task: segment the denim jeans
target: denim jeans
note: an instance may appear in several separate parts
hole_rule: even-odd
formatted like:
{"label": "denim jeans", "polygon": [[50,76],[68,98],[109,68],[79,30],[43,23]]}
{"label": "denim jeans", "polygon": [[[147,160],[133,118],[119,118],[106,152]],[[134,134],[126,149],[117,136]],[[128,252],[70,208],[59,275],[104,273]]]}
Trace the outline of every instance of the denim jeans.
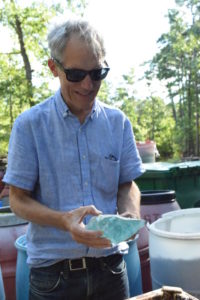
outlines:
{"label": "denim jeans", "polygon": [[69,264],[69,260],[65,260],[48,267],[36,268],[32,268],[30,272],[30,283],[29,300],[121,300],[128,299],[129,297],[128,277],[127,276],[126,265],[123,259],[123,256],[116,254],[118,255],[112,255],[106,258],[86,258],[86,269],[77,270],[70,270]]}

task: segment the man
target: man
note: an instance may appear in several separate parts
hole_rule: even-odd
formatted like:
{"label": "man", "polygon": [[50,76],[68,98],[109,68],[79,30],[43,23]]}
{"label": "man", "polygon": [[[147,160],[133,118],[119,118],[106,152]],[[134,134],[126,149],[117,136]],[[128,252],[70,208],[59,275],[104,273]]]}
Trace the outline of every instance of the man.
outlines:
{"label": "man", "polygon": [[126,268],[123,259],[123,253],[127,252],[128,245],[124,242],[113,247],[108,239],[102,237],[102,232],[85,230],[85,226],[92,215],[119,213],[124,216],[140,218],[140,193],[133,180],[142,174],[141,161],[139,157],[132,131],[131,125],[127,118],[120,110],[112,108],[95,99],[103,80],[109,71],[105,58],[105,52],[103,40],[94,28],[84,20],[66,22],[53,28],[48,35],[48,39],[51,55],[48,65],[53,75],[59,78],[60,88],[54,96],[23,113],[16,119],[12,132],[10,140],[7,171],[4,179],[10,186],[10,204],[13,211],[20,216],[30,221],[27,236],[28,263],[31,267],[30,276],[30,300],[52,299],[110,299],[127,299],[129,295]]}

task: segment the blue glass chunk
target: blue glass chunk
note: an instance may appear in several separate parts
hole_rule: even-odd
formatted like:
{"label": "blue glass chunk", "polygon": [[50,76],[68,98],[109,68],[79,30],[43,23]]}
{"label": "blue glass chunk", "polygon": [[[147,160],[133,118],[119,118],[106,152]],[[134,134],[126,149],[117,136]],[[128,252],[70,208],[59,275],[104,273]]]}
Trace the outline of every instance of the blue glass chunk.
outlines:
{"label": "blue glass chunk", "polygon": [[146,221],[142,219],[136,219],[128,218],[117,215],[98,215],[100,216],[95,216],[91,218],[89,222],[86,226],[86,229],[91,230],[95,230],[93,231],[99,230],[103,232],[103,237],[105,237],[109,239],[113,245],[115,245],[130,238],[132,236],[137,233],[139,229],[143,227],[145,225]]}

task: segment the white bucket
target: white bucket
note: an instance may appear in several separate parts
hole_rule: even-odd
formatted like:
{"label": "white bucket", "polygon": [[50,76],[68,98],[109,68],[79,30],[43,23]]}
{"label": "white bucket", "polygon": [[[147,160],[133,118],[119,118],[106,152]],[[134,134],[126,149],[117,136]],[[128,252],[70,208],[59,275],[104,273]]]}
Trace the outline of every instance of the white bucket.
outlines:
{"label": "white bucket", "polygon": [[143,163],[154,163],[157,156],[159,156],[159,153],[157,149],[156,145],[157,144],[153,141],[148,140],[144,142],[137,142],[136,144]]}
{"label": "white bucket", "polygon": [[200,279],[200,209],[186,209],[164,214],[164,216],[148,226],[150,231],[149,236],[149,248],[151,271],[152,283],[153,289],[157,289],[165,285],[182,287],[182,289],[195,296],[199,299],[200,297],[200,287],[199,283]]}
{"label": "white bucket", "polygon": [[184,215],[193,214],[191,213],[199,214],[200,216],[200,208],[188,208],[186,209],[182,209],[177,211],[177,210],[167,212],[162,214],[161,216],[164,217],[173,217],[181,215],[183,216]]}

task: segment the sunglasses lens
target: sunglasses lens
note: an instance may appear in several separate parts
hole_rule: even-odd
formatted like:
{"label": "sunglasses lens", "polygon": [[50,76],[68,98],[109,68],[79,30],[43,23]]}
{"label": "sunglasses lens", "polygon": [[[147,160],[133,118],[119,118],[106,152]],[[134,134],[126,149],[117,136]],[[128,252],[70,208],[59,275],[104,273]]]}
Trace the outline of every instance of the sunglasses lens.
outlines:
{"label": "sunglasses lens", "polygon": [[83,80],[87,74],[88,73],[82,70],[74,69],[68,69],[66,72],[66,76],[68,81],[75,82],[79,82]]}
{"label": "sunglasses lens", "polygon": [[97,81],[104,79],[107,75],[109,70],[109,68],[100,68],[102,69],[97,69],[89,71],[87,71],[76,69],[66,69],[65,72],[67,80],[73,82],[79,82],[81,81],[89,74],[92,80]]}
{"label": "sunglasses lens", "polygon": [[90,75],[91,75],[92,80],[96,81],[104,79],[107,75],[109,70],[109,68],[102,68],[100,69],[99,69],[91,71]]}
{"label": "sunglasses lens", "polygon": [[[65,69],[60,61],[54,58],[52,58],[56,63],[64,72],[68,81],[75,82],[79,82],[83,80],[88,74],[92,80],[97,81],[104,79],[107,75],[110,69],[109,67],[102,68],[98,69],[90,70],[92,71],[87,71],[79,69]],[[107,63],[106,64],[107,66]]]}

